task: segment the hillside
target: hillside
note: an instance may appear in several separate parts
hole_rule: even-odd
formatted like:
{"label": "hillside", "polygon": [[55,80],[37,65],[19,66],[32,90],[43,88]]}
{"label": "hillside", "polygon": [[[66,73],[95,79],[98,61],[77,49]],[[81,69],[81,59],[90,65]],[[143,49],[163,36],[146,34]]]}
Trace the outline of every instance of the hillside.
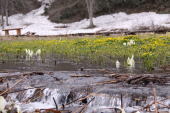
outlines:
{"label": "hillside", "polygon": [[[88,17],[86,7],[85,0],[10,0],[9,5],[10,9],[9,10],[9,14],[11,15],[19,13],[21,13],[25,14],[31,11],[40,7],[41,5],[40,1],[53,1],[51,5],[47,8],[45,10],[45,15],[49,16],[49,20],[50,20],[53,22],[67,23],[74,22],[81,20]],[[99,16],[107,14],[115,13],[119,12],[134,13],[147,12],[149,11],[159,13],[170,13],[170,1],[168,0],[95,0],[95,9],[94,14],[96,17]]]}
{"label": "hillside", "polygon": [[[169,13],[170,11],[170,1],[168,0],[95,0],[95,12],[94,10],[95,16],[97,16],[120,12],[133,13],[148,12],[148,11],[160,13]],[[80,20],[88,17],[87,14],[85,0],[55,0],[49,9],[47,9],[46,14],[47,15],[48,15],[50,20],[54,22],[66,22],[66,23],[78,21]]]}
{"label": "hillside", "polygon": [[[148,30],[152,30],[156,29],[160,27],[170,27],[170,15],[165,13],[169,11],[168,6],[163,10],[159,11],[160,7],[156,8],[159,4],[158,3],[162,4],[162,6],[166,6],[170,1],[164,0],[156,2],[152,0],[145,2],[145,0],[136,2],[133,0],[119,0],[119,2],[115,0],[100,0],[96,1],[95,10],[95,16],[93,20],[96,27],[92,29],[85,29],[89,26],[89,22],[87,14],[85,1],[81,0],[63,0],[31,0],[28,2],[33,4],[32,9],[35,10],[31,10],[25,6],[25,11],[22,11],[15,9],[17,11],[10,14],[15,14],[9,17],[9,26],[5,26],[5,28],[14,28],[19,27],[23,28],[22,33],[23,35],[27,35],[31,33],[38,35],[63,35],[83,33],[90,33],[95,34],[93,33],[116,32],[120,32],[125,31],[127,32],[142,29]],[[1,29],[0,35],[4,35],[4,33]],[[15,31],[12,31],[11,34],[16,34]],[[22,2],[26,4],[27,2],[24,0]],[[151,7],[147,10],[146,6]],[[139,7],[133,7],[135,6],[141,6]],[[152,10],[154,12],[148,12]],[[164,14],[158,14],[162,12]]]}
{"label": "hillside", "polygon": [[[41,5],[41,3],[39,1],[35,0],[9,0],[9,7],[8,5],[9,9],[9,15],[18,14],[16,13],[21,13],[25,14],[31,11],[40,7]],[[1,7],[0,9],[0,15],[1,13]]]}

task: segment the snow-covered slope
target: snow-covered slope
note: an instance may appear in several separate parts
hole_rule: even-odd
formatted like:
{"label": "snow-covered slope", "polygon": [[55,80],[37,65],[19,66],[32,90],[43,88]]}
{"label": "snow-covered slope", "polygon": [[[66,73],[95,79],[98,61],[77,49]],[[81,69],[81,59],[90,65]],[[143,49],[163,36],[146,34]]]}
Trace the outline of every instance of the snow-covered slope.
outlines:
{"label": "snow-covered slope", "polygon": [[[67,34],[86,33],[93,33],[101,31],[110,31],[116,29],[124,29],[133,30],[138,28],[141,26],[153,26],[157,25],[162,26],[166,26],[170,27],[170,14],[157,14],[153,12],[147,12],[132,14],[127,14],[122,12],[110,15],[105,15],[94,18],[94,22],[96,26],[96,28],[90,29],[86,29],[89,23],[87,18],[78,22],[71,23],[66,25],[61,23],[53,23],[48,20],[48,16],[43,15],[45,7],[49,7],[46,4],[53,1],[50,0],[39,0],[42,1],[42,6],[38,9],[34,10],[29,13],[25,15],[21,14],[14,15],[9,17],[9,20],[10,26],[4,28],[15,28],[19,27],[23,28],[22,33],[22,34],[26,34],[28,32],[33,32],[37,34],[35,35],[60,35]],[[0,30],[0,35],[4,35],[5,34],[1,31]],[[15,34],[14,30],[13,32],[12,30],[11,34]],[[60,28],[64,26],[68,26],[65,28]]]}

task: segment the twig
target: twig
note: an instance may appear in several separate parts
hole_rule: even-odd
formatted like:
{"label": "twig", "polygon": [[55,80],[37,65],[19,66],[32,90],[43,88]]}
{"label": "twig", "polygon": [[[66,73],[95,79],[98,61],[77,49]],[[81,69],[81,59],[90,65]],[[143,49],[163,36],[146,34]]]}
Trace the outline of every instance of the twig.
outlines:
{"label": "twig", "polygon": [[[140,109],[140,111],[142,111],[148,108],[154,104],[154,102],[152,102],[152,103],[145,106],[144,108]],[[166,100],[170,98],[169,96],[168,98],[164,99],[163,99],[156,103],[159,103]]]}
{"label": "twig", "polygon": [[[40,92],[45,89],[44,88],[40,88],[39,91],[34,93],[34,95],[31,97],[30,98],[23,102],[30,102],[30,101],[33,101],[41,97],[43,94]],[[36,95],[38,95],[37,97],[35,97]],[[40,94],[39,93],[40,93]],[[39,95],[38,94],[39,94]],[[35,95],[35,96],[34,95]],[[34,98],[35,97],[35,98]]]}
{"label": "twig", "polygon": [[98,82],[94,84],[90,84],[93,85],[101,85],[108,84],[117,83],[119,81],[115,80],[112,80],[108,81]]}
{"label": "twig", "polygon": [[96,97],[93,98],[86,104],[74,112],[72,113],[83,113],[84,111],[87,107],[95,98]]}
{"label": "twig", "polygon": [[4,95],[5,94],[9,92],[7,91],[9,91],[13,88],[18,84],[24,80],[24,79],[28,77],[26,76],[16,82],[13,86],[5,90],[4,92],[0,93],[0,95]]}
{"label": "twig", "polygon": [[157,99],[156,91],[156,90],[157,89],[153,88],[154,101],[155,107],[155,113],[159,113],[158,112]]}
{"label": "twig", "polygon": [[169,110],[170,106],[163,104],[159,102],[156,102],[159,104],[163,106],[168,108]]}
{"label": "twig", "polygon": [[44,88],[44,86],[38,86],[40,87],[35,87],[24,89],[19,90],[10,92],[8,92],[8,94],[21,92],[24,91],[31,89],[37,89]]}
{"label": "twig", "polygon": [[56,101],[54,97],[53,96],[53,100],[55,104],[56,108],[56,110],[58,110],[58,106]]}
{"label": "twig", "polygon": [[124,108],[123,101],[123,94],[121,94],[121,108],[123,109]]}

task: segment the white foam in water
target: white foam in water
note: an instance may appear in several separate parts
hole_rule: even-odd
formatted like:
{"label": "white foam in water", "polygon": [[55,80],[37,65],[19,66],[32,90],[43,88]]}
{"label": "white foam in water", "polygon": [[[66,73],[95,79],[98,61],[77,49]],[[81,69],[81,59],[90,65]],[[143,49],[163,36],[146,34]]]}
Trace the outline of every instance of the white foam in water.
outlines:
{"label": "white foam in water", "polygon": [[[28,111],[27,110],[29,111],[37,109],[44,109],[51,108],[55,108],[55,104],[53,98],[54,98],[59,108],[60,105],[61,107],[61,105],[66,103],[66,98],[68,94],[67,92],[62,91],[59,89],[54,89],[46,88],[43,92],[43,97],[42,97],[40,102],[35,102],[28,104],[23,105],[22,108],[24,111]],[[30,97],[32,94],[32,92],[30,92],[27,97]]]}
{"label": "white foam in water", "polygon": [[23,111],[31,112],[36,110],[37,109],[45,109],[54,108],[54,106],[50,104],[39,102],[32,102],[34,103],[25,104],[21,104],[22,111],[25,112]]}
{"label": "white foam in water", "polygon": [[[100,96],[95,96],[95,99],[90,103],[88,107],[89,107],[87,111],[87,113],[98,112],[105,112],[109,113],[112,112],[112,109],[108,109],[111,108],[121,108],[121,100],[119,95],[114,95],[110,96],[106,94],[102,94],[101,96],[99,95]],[[128,98],[124,98],[123,101],[124,107],[127,107],[130,101],[130,99]]]}
{"label": "white foam in water", "polygon": [[[42,109],[55,108],[55,104],[53,99],[54,97],[56,102],[58,106],[58,107],[66,103],[67,97],[70,92],[68,91],[64,91],[60,89],[55,89],[45,88],[43,92],[43,96],[41,97],[39,101],[35,102],[27,103],[18,103],[17,98],[18,93],[14,94],[10,94],[9,96],[16,101],[18,105],[20,105],[22,111],[24,111],[31,112],[36,110],[37,109]],[[121,102],[120,95],[99,94],[94,96],[95,98],[88,106],[86,113],[100,112],[109,113],[113,112],[113,108],[121,108]],[[140,106],[135,106],[135,103],[133,106],[132,99],[130,96],[127,96],[123,98],[123,106],[126,112],[129,113],[136,111],[141,108]],[[26,100],[30,98],[34,95],[35,91],[35,89],[32,89],[22,93],[24,97],[22,98],[25,98],[21,101]],[[153,97],[148,97],[147,101],[146,102],[148,103],[142,103],[142,106],[143,106],[152,102],[153,102]],[[165,100],[163,103],[166,105],[168,105],[170,104],[170,100]],[[158,97],[157,99],[158,101],[163,99],[165,98]],[[76,106],[79,105],[75,103],[71,106]],[[134,107],[129,107],[129,105],[131,105]],[[154,106],[152,106],[152,109],[154,109]],[[81,95],[82,94],[78,95],[81,96]],[[90,102],[90,99],[89,100]]]}
{"label": "white foam in water", "polygon": [[37,89],[30,89],[28,90],[27,90],[25,95],[25,99],[27,99],[33,96],[33,95],[36,90]]}
{"label": "white foam in water", "polygon": [[59,93],[59,89],[56,89],[52,90],[48,88],[43,91],[44,95],[43,99],[42,100],[43,103],[53,104],[51,105],[55,106],[55,104],[53,98],[55,98],[55,100],[57,103],[58,104],[59,104],[59,100],[61,96],[60,91]]}

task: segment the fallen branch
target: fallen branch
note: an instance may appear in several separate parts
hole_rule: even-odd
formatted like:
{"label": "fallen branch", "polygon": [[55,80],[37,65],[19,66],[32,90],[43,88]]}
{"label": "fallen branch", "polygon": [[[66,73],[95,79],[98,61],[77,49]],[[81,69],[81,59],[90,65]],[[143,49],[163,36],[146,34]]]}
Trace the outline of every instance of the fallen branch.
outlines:
{"label": "fallen branch", "polygon": [[13,86],[5,90],[4,92],[0,93],[0,95],[2,95],[6,94],[13,88],[18,84],[24,80],[24,79],[28,77],[26,76],[16,82]]}
{"label": "fallen branch", "polygon": [[45,86],[40,86],[38,87],[34,87],[25,89],[10,91],[12,92],[8,92],[8,94],[21,92],[24,91],[31,89],[36,89],[45,88]]}
{"label": "fallen branch", "polygon": [[155,109],[155,113],[159,113],[158,109],[157,100],[156,90],[157,89],[153,88],[153,92],[154,100]]}
{"label": "fallen branch", "polygon": [[71,75],[71,77],[92,77],[89,75],[85,75],[81,74],[83,75]]}
{"label": "fallen branch", "polygon": [[[149,107],[155,104],[154,100],[152,103],[147,105],[141,109],[139,110],[142,111],[146,109],[147,110],[149,108],[151,108]],[[155,102],[159,104],[160,103],[163,101],[168,100],[166,99],[162,99],[162,100]],[[170,98],[169,96],[168,99]]]}
{"label": "fallen branch", "polygon": [[42,72],[26,72],[28,73],[24,73],[13,75],[1,76],[0,79],[4,79],[5,78],[6,79],[17,78],[21,76],[27,76],[40,75],[44,75],[46,73]]}
{"label": "fallen branch", "polygon": [[86,104],[74,112],[72,113],[82,113],[86,110],[88,105],[95,99],[95,97],[93,98]]}
{"label": "fallen branch", "polygon": [[106,81],[98,82],[90,85],[96,86],[94,85],[99,85],[110,84],[114,84],[122,81],[116,80],[108,80],[110,81]]}

